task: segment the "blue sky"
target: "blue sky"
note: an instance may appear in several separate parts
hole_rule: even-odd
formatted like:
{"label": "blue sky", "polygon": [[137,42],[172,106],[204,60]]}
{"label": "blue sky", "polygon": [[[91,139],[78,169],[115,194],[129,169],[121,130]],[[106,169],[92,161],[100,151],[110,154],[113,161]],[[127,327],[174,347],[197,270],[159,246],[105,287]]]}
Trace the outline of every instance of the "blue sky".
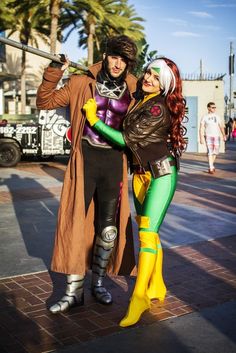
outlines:
{"label": "blue sky", "polygon": [[[230,42],[233,43],[234,53],[236,48],[236,0],[148,0],[129,0],[129,4],[133,4],[138,15],[145,19],[143,25],[145,29],[146,39],[149,45],[149,50],[157,50],[159,55],[164,55],[175,61],[183,74],[196,74],[200,72],[200,60],[202,60],[203,73],[209,73],[213,74],[226,73],[226,91],[228,86],[228,59],[230,51]],[[67,53],[69,57],[72,61],[77,61],[80,56],[85,57],[86,53],[78,49],[73,51],[73,55],[71,49],[72,45],[77,47],[77,37],[75,32],[62,47],[63,52]],[[236,87],[235,81],[233,86]]]}

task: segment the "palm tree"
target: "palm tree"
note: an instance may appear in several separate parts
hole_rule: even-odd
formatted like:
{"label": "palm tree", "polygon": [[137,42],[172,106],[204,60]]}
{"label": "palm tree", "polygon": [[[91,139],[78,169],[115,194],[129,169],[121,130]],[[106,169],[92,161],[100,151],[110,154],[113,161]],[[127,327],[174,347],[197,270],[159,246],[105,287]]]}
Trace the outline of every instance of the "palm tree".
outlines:
{"label": "palm tree", "polygon": [[106,35],[118,34],[122,33],[132,38],[136,41],[142,40],[145,37],[143,32],[144,28],[140,23],[144,21],[143,17],[138,17],[133,5],[128,5],[128,0],[121,0],[119,4],[112,4],[109,15],[105,18],[102,28],[105,24],[105,30],[108,31]]}
{"label": "palm tree", "polygon": [[103,40],[106,37],[115,34],[127,34],[136,41],[144,39],[143,28],[138,22],[144,21],[141,17],[137,17],[133,6],[127,6],[127,0],[73,0],[71,7],[67,11],[65,17],[62,22],[65,22],[62,26],[68,26],[69,20],[72,26],[64,39],[65,42],[72,31],[76,29],[78,30],[79,38],[78,45],[80,47],[88,49],[88,65],[92,64],[95,56],[97,60],[98,53],[100,53]]}
{"label": "palm tree", "polygon": [[[42,38],[45,42],[49,43],[48,37],[50,33],[50,18],[48,8],[49,4],[48,0],[24,0],[23,2],[20,0],[4,0],[4,7],[0,14],[0,21],[1,19],[0,30],[2,31],[9,30],[8,36],[10,36],[17,31],[19,34],[19,38],[21,43],[27,45],[29,44],[34,45],[38,48],[38,44],[37,37]],[[26,55],[25,51],[22,51],[21,70],[21,108],[22,114],[25,114],[26,99],[25,80]]]}
{"label": "palm tree", "polygon": [[[144,39],[143,28],[140,23],[144,20],[137,16],[133,6],[128,6],[127,0],[28,0],[2,0],[0,11],[0,31],[10,30],[8,36],[18,31],[21,43],[26,45],[30,44],[38,47],[37,38],[42,38],[45,42],[49,44],[49,34],[51,44],[50,51],[55,54],[57,39],[62,40],[61,32],[70,26],[69,31],[64,39],[64,42],[73,30],[78,29],[79,39],[78,43],[79,47],[88,49],[88,65],[92,65],[94,58],[98,58],[104,46],[103,39],[110,35],[119,34],[125,34],[129,36],[137,42],[141,43]],[[26,98],[25,87],[25,75],[26,53],[22,50],[21,73],[21,95],[22,113],[25,113]]]}
{"label": "palm tree", "polygon": [[61,8],[62,2],[61,0],[50,0],[50,15],[51,19],[50,34],[50,52],[53,54],[57,53],[56,52],[56,45],[58,37],[59,25],[60,12]]}
{"label": "palm tree", "polygon": [[145,67],[151,61],[156,59],[157,57],[157,50],[149,51],[149,43],[148,45],[145,39],[142,40],[138,42],[139,49],[139,53],[140,53],[138,57],[137,64],[134,70],[134,74],[138,77],[142,74],[144,66]]}
{"label": "palm tree", "polygon": [[[72,31],[76,29],[78,30],[79,37],[79,41],[78,43],[79,47],[86,47],[88,50],[88,63],[90,66],[93,62],[93,56],[94,42],[95,30],[97,23],[103,21],[104,17],[106,14],[106,7],[107,3],[112,2],[112,0],[85,0],[87,1],[79,0],[73,0],[71,6],[65,10],[66,13],[64,17],[62,17],[62,27],[63,29],[68,26],[68,21],[72,24],[71,28],[64,39],[65,42]],[[115,3],[120,0],[114,0]]]}
{"label": "palm tree", "polygon": [[4,31],[6,26],[8,29],[12,24],[14,17],[12,9],[10,9],[8,5],[9,5],[9,0],[1,0],[0,13],[0,31]]}

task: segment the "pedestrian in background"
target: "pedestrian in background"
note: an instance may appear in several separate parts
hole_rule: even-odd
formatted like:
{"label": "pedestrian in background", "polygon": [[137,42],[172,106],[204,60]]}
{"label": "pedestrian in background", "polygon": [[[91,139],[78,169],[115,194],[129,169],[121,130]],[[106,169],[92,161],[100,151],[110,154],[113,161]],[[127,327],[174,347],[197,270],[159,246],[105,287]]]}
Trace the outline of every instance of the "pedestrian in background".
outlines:
{"label": "pedestrian in background", "polygon": [[236,118],[234,118],[232,126],[232,136],[233,142],[236,137]]}
{"label": "pedestrian in background", "polygon": [[226,137],[223,125],[219,116],[215,113],[216,109],[216,106],[214,102],[210,102],[207,104],[208,114],[202,117],[200,124],[200,143],[202,144],[206,143],[208,156],[208,161],[209,167],[208,171],[211,175],[215,173],[215,168],[214,164],[216,159],[216,157],[219,153],[220,143],[220,137],[222,134],[224,142],[226,141]]}
{"label": "pedestrian in background", "polygon": [[227,138],[227,141],[230,141],[232,134],[233,120],[230,116],[226,124],[225,125],[225,134]]}

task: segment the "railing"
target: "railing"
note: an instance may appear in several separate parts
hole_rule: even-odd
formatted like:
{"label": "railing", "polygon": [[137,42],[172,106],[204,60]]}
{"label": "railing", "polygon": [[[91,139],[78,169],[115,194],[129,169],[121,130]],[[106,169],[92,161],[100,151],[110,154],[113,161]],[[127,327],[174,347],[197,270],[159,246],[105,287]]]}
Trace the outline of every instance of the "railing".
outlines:
{"label": "railing", "polygon": [[223,73],[217,74],[211,74],[207,73],[203,74],[197,74],[194,73],[190,74],[183,74],[181,78],[183,79],[181,80],[192,81],[210,81],[219,80],[223,80],[223,79],[226,74],[221,74]]}

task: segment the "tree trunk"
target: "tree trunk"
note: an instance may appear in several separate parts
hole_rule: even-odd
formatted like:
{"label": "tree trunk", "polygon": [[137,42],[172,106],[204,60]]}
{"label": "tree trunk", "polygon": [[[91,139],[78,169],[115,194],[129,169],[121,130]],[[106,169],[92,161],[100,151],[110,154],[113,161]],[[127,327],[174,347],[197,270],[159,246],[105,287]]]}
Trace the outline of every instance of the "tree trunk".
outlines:
{"label": "tree trunk", "polygon": [[50,52],[53,54],[57,53],[56,52],[57,36],[58,26],[58,21],[60,13],[60,6],[61,0],[51,0],[50,3],[50,7],[51,23],[50,42]]}
{"label": "tree trunk", "polygon": [[25,73],[26,59],[26,55],[25,51],[22,51],[22,56],[21,73],[21,114],[25,114],[26,110],[26,84]]}
{"label": "tree trunk", "polygon": [[88,66],[92,65],[93,64],[94,48],[94,40],[93,40],[95,32],[95,25],[93,22],[89,24],[89,28],[88,43]]}

